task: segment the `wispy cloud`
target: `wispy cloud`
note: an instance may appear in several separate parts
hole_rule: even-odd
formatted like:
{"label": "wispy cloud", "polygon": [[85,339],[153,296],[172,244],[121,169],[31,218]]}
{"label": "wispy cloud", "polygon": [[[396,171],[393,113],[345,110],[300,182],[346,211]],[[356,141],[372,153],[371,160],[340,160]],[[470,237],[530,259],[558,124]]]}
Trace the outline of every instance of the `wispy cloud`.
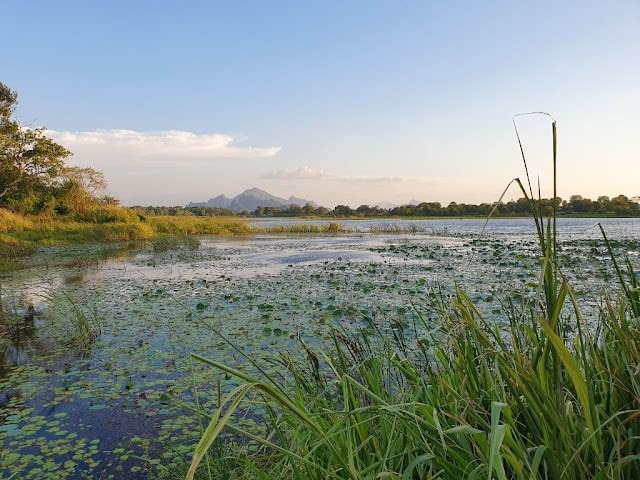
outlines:
{"label": "wispy cloud", "polygon": [[282,169],[274,172],[266,173],[260,177],[264,179],[278,179],[289,180],[293,179],[302,180],[328,180],[344,182],[371,183],[386,183],[403,181],[406,178],[395,176],[341,176],[330,173],[323,170],[315,170],[307,166],[303,166],[295,170],[287,169]]}
{"label": "wispy cloud", "polygon": [[294,170],[284,169],[262,175],[261,178],[266,179],[295,179],[318,180],[331,178],[335,178],[335,176],[322,170],[314,170],[306,166]]}
{"label": "wispy cloud", "polygon": [[77,150],[84,151],[96,149],[105,154],[105,150],[130,157],[161,157],[201,159],[226,158],[255,158],[272,157],[280,151],[280,147],[249,147],[239,146],[238,142],[242,140],[226,134],[197,134],[185,131],[176,130],[152,132],[142,132],[121,129],[117,130],[101,130],[85,132],[70,132],[47,130],[46,135],[74,152]]}

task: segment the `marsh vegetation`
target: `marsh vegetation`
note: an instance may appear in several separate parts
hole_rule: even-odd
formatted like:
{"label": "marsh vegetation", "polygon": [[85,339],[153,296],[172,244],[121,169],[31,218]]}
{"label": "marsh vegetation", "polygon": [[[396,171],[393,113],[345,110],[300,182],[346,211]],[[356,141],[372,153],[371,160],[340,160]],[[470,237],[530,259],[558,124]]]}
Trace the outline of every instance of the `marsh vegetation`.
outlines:
{"label": "marsh vegetation", "polygon": [[[22,344],[18,364],[8,360],[1,386],[0,413],[4,420],[2,468],[5,475],[18,471],[23,478],[38,478],[46,471],[75,478],[174,476],[187,470],[191,455],[212,413],[243,380],[190,358],[191,352],[265,381],[264,372],[295,392],[295,379],[310,382],[305,389],[325,389],[323,409],[345,398],[334,394],[342,374],[360,378],[359,368],[377,359],[380,368],[400,354],[419,361],[414,367],[426,368],[425,360],[441,348],[449,350],[448,327],[462,332],[465,322],[447,317],[457,303],[459,286],[485,320],[509,332],[509,304],[520,311],[536,304],[538,258],[534,222],[505,223],[483,236],[467,233],[483,224],[464,220],[443,230],[438,222],[421,233],[395,233],[344,233],[316,236],[200,237],[198,246],[192,242],[112,246],[42,247],[35,252],[31,260],[47,268],[27,268],[4,274],[1,280],[5,309],[23,314],[32,304],[36,327],[30,341]],[[616,270],[594,221],[570,221],[560,224],[558,258],[580,304],[585,324],[597,325],[605,307],[603,289],[610,291],[611,306],[617,304]],[[210,451],[209,466],[212,478],[234,477],[245,464],[231,458],[252,459],[261,471],[274,473],[273,451],[266,458],[258,443],[226,428]],[[631,220],[609,222],[612,249],[617,259],[627,255],[637,269],[639,226]],[[236,409],[233,425],[256,435],[265,435],[273,428],[260,397],[253,397]],[[89,344],[69,346],[63,324],[75,322],[72,305],[81,306],[95,333]],[[73,301],[50,302],[49,292],[56,291]],[[390,395],[406,395],[399,386],[385,382]],[[344,365],[335,363],[336,345],[343,349]],[[483,350],[488,362],[497,345]],[[389,370],[390,378],[400,381],[400,373]],[[360,351],[358,363],[347,360]],[[319,359],[316,377],[312,359]],[[299,376],[283,374],[289,368]],[[324,419],[336,424],[338,416]],[[355,396],[369,403],[364,393]],[[571,319],[563,316],[570,331]]]}

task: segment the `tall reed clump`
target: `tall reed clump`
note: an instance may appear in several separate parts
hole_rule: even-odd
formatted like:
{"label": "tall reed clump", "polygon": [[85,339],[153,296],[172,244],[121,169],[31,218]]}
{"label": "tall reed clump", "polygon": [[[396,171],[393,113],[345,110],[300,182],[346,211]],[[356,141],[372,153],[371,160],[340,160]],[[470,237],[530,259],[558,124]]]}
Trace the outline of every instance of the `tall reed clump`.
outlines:
{"label": "tall reed clump", "polygon": [[[425,327],[410,337],[403,332],[374,339],[335,328],[331,352],[315,352],[303,344],[309,360],[302,364],[282,355],[281,362],[290,374],[289,380],[277,380],[263,371],[260,379],[223,364],[194,354],[194,358],[238,378],[242,383],[221,401],[196,447],[187,479],[194,478],[203,457],[225,427],[260,444],[257,454],[245,460],[245,477],[307,479],[492,479],[640,479],[640,323],[637,280],[629,260],[621,267],[613,256],[622,294],[609,293],[603,300],[596,325],[587,324],[576,296],[564,276],[558,261],[555,216],[543,218],[540,197],[534,197],[525,157],[517,130],[527,181],[513,180],[527,197],[538,234],[540,271],[533,301],[504,300],[503,309],[510,321],[501,326],[483,315],[461,288],[452,299],[437,295],[429,308],[441,322],[436,332]],[[246,401],[262,402],[270,425],[270,434],[264,438],[233,423],[233,413]],[[556,124],[552,120],[554,187],[555,196]]]}
{"label": "tall reed clump", "polygon": [[202,235],[206,234],[217,235],[251,235],[253,231],[246,222],[235,218],[221,217],[168,216],[148,216],[146,221],[154,230],[157,234],[164,235]]}
{"label": "tall reed clump", "polygon": [[102,324],[101,320],[95,311],[92,311],[81,305],[70,296],[60,292],[51,292],[46,296],[49,304],[47,316],[49,320],[49,326],[53,332],[52,335],[58,338],[61,343],[68,347],[83,350],[89,349],[91,346],[101,334],[102,330]]}
{"label": "tall reed clump", "polygon": [[260,227],[254,229],[255,233],[274,234],[304,234],[327,233],[343,233],[349,231],[348,227],[336,222],[323,223],[319,224],[307,223],[306,223]]}

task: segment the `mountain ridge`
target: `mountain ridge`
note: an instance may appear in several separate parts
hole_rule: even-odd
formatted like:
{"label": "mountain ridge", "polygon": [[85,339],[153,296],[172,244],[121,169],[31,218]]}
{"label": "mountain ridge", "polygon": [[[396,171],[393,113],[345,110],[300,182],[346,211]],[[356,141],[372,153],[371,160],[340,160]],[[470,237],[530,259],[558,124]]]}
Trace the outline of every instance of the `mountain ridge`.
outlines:
{"label": "mountain ridge", "polygon": [[286,207],[290,205],[297,205],[303,208],[306,204],[310,204],[316,209],[319,205],[312,201],[292,196],[287,199],[275,196],[263,190],[255,187],[248,189],[232,198],[227,197],[223,194],[219,195],[204,202],[190,202],[186,207],[196,207],[201,206],[219,208],[223,208],[237,212],[249,211],[250,212],[255,210],[259,207]]}

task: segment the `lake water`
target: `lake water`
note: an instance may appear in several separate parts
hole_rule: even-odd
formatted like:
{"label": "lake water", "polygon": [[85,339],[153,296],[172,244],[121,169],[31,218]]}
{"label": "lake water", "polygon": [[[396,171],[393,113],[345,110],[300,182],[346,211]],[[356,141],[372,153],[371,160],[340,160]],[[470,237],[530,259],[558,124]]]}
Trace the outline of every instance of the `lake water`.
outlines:
{"label": "lake water", "polygon": [[[429,234],[470,235],[490,234],[497,235],[536,235],[535,222],[530,218],[505,219],[501,218],[492,219],[487,222],[485,219],[435,219],[413,220],[391,219],[379,220],[375,219],[363,220],[331,220],[321,221],[309,219],[270,218],[266,219],[251,220],[251,224],[257,227],[272,227],[301,224],[320,224],[337,223],[349,230],[356,232],[369,233],[381,230],[390,231],[396,229],[402,231],[412,231]],[[599,238],[601,234],[597,224],[602,224],[609,238],[629,239],[640,238],[640,219],[636,218],[615,219],[607,218],[596,219],[588,218],[559,218],[557,222],[558,234],[563,237],[586,238]]]}
{"label": "lake water", "polygon": [[[283,351],[302,356],[299,338],[315,348],[325,348],[332,323],[357,332],[373,324],[383,332],[401,324],[413,328],[419,314],[423,328],[437,328],[437,314],[430,303],[431,293],[452,294],[456,284],[463,287],[485,315],[499,323],[503,319],[499,301],[531,290],[525,286],[537,282],[538,255],[533,221],[527,219],[484,220],[341,221],[350,233],[321,236],[259,236],[241,239],[203,237],[199,248],[155,252],[150,245],[118,245],[44,249],[37,254],[43,266],[0,276],[0,293],[5,304],[27,320],[11,335],[0,377],[0,476],[18,472],[18,478],[146,478],[180,466],[189,458],[202,426],[201,419],[184,408],[183,404],[212,412],[217,404],[217,384],[225,393],[235,386],[234,380],[190,359],[192,351],[255,372],[242,357],[248,355],[270,372],[274,370],[273,356]],[[606,286],[615,288],[614,271],[596,224],[602,222],[618,256],[626,255],[639,267],[640,220],[636,219],[559,219],[560,262],[584,306],[586,316],[597,316],[598,293]],[[99,337],[86,349],[66,345],[79,310],[99,329]],[[256,221],[255,226],[298,223],[306,220],[271,219]],[[259,413],[247,409],[245,420],[260,430]],[[416,233],[372,234],[381,231]]]}

